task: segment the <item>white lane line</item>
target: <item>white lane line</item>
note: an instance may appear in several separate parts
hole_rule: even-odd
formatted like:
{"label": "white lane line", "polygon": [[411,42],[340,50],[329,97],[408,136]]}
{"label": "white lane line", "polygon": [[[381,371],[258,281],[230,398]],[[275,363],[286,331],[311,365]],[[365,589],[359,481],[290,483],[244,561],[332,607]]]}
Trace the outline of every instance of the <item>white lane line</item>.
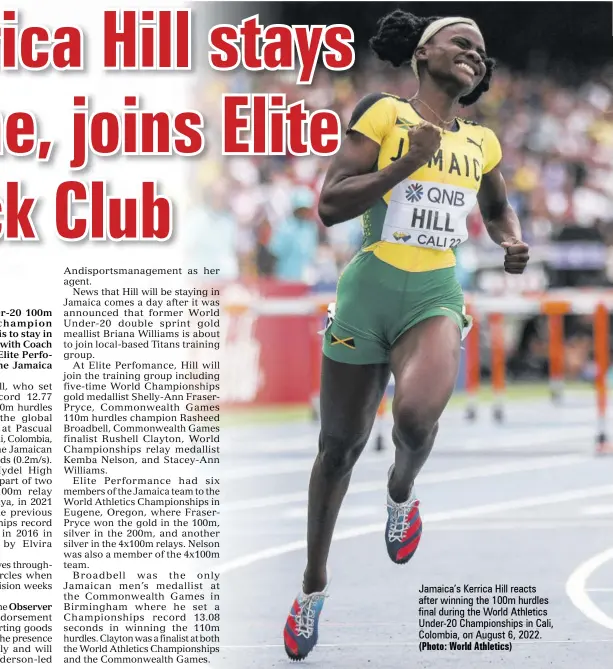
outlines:
{"label": "white lane line", "polygon": [[[587,457],[574,455],[567,456],[553,456],[532,460],[528,462],[519,462],[512,460],[497,464],[467,467],[448,471],[427,473],[421,474],[418,480],[418,486],[485,476],[490,476],[567,466],[587,461]],[[273,506],[304,502],[308,501],[308,491],[300,491],[295,493],[290,493],[243,500],[223,504],[223,512],[260,509]],[[386,488],[385,475],[376,480],[351,484],[347,494],[351,495],[374,492],[385,492]],[[224,475],[224,481],[230,477]],[[310,461],[311,468],[313,463]]]}
{"label": "white lane line", "polygon": [[[279,460],[273,460],[268,463],[255,462],[239,467],[226,464],[227,471],[222,471],[223,481],[234,480],[241,480],[259,477],[270,477],[290,473],[294,473],[304,471],[310,471],[313,465],[315,454],[314,452],[312,457],[299,459],[295,458]],[[381,462],[381,456],[365,456],[360,459],[360,462],[370,463]]]}
{"label": "white lane line", "polygon": [[263,435],[258,438],[262,440],[254,442],[253,436],[248,440],[235,441],[230,435],[225,435],[225,452],[233,456],[237,455],[246,456],[257,454],[273,454],[285,452],[296,452],[310,450],[315,454],[317,447],[318,434],[315,430],[312,434],[306,433],[302,435],[283,437],[275,437],[267,438]]}
{"label": "white lane line", "polygon": [[[591,531],[602,528],[613,532],[613,523],[591,523],[587,525],[582,519],[576,521],[526,521],[489,523],[484,521],[480,522],[459,523],[455,522],[449,524],[433,525],[428,526],[428,533],[435,532],[467,532],[512,531],[516,530],[521,531],[562,530],[572,528],[581,531]],[[227,541],[227,546],[234,539],[240,542],[239,546],[244,545],[245,539],[252,537],[262,537],[262,530],[250,523],[243,531],[228,532],[224,531],[224,536]],[[282,531],[277,531],[268,536],[275,537],[295,537],[297,533],[296,527]],[[592,591],[609,591],[613,592],[613,588],[609,589],[596,589]],[[379,517],[381,517],[381,509],[379,508]],[[593,589],[585,589],[590,592]]]}
{"label": "white lane line", "polygon": [[574,521],[570,520],[558,521],[520,521],[496,522],[492,523],[485,521],[479,521],[467,523],[455,523],[448,525],[444,524],[430,528],[429,531],[441,531],[445,532],[454,531],[479,531],[536,530],[543,530],[575,528],[589,530],[603,527],[613,529],[613,523],[609,522],[594,524],[586,524],[584,520],[578,520]]}
{"label": "white lane line", "polygon": [[[452,522],[439,525],[431,525],[427,528],[429,533],[436,532],[481,532],[540,531],[562,530],[571,528],[575,530],[591,532],[596,529],[604,529],[613,533],[613,523],[586,525],[584,521],[576,521],[554,521],[550,522],[544,521],[504,522],[494,523],[470,521],[465,523]],[[232,546],[230,542],[234,539],[241,543],[233,544],[237,547],[244,545],[245,539],[252,537],[261,537],[262,533],[261,529],[254,529],[252,524],[243,531],[232,533],[224,532],[224,536],[227,540],[227,545]],[[295,528],[277,532],[267,535],[275,539],[286,539],[295,538],[297,534],[302,534],[302,525],[299,533]],[[380,519],[382,515],[381,507],[377,511],[377,515]],[[594,589],[594,591],[610,591],[606,589]],[[301,520],[305,520],[305,515]]]}
{"label": "white lane line", "polygon": [[[435,527],[429,528],[429,531],[456,532],[465,532],[474,531],[478,532],[497,531],[549,530],[571,528],[589,531],[599,527],[604,527],[613,530],[613,521],[596,525],[590,524],[586,525],[585,520],[570,521],[570,520],[552,521],[507,521],[492,523],[484,521],[461,523],[455,522]],[[341,509],[340,521],[367,517],[371,516],[384,517],[385,512],[380,505],[373,507],[358,507],[358,511],[355,513]],[[294,519],[307,520],[307,507],[299,507],[289,510],[281,515],[285,519]],[[288,536],[295,533],[295,528],[292,533],[288,532]]]}
{"label": "white lane line", "polygon": [[[504,511],[528,508],[535,506],[560,503],[575,500],[613,494],[613,485],[594,488],[585,488],[547,495],[521,498],[507,501],[433,513],[424,515],[424,522],[433,523],[438,523],[456,519],[469,518]],[[258,562],[305,549],[306,545],[306,540],[298,540],[293,542],[273,547],[237,558],[221,565],[217,570],[221,573],[226,573],[241,568],[246,567]],[[333,537],[333,541],[341,541],[381,532],[381,522],[374,524],[360,526],[339,532]]]}
{"label": "white lane line", "polygon": [[613,515],[613,505],[591,505],[593,506],[588,506],[581,509],[580,513],[584,515],[590,516],[597,515]]}
{"label": "white lane line", "polygon": [[[356,519],[368,517],[381,517],[382,509],[382,504],[376,505],[346,505],[341,511],[341,517],[343,520]],[[297,506],[293,506],[283,510],[279,517],[287,520],[297,519],[304,520],[307,518],[308,510],[306,505]],[[269,519],[270,515],[265,517]]]}
{"label": "white lane line", "polygon": [[595,571],[608,562],[613,560],[613,547],[596,555],[579,565],[569,578],[566,584],[566,592],[574,605],[587,617],[593,621],[609,629],[613,630],[613,619],[596,606],[587,594],[585,588],[587,580]]}
{"label": "white lane line", "polygon": [[555,429],[551,428],[545,431],[541,432],[534,428],[527,430],[514,432],[502,440],[495,434],[491,434],[492,444],[487,444],[487,435],[472,438],[465,441],[463,446],[464,450],[481,450],[485,447],[506,448],[532,448],[537,445],[553,445],[578,439],[584,439],[588,437],[593,437],[593,426],[587,425],[568,426]]}
{"label": "white lane line", "polygon": [[[593,408],[588,415],[586,413],[585,424],[560,425],[556,427],[548,427],[536,425],[526,428],[510,425],[505,432],[500,433],[496,431],[496,426],[492,426],[491,434],[492,444],[498,448],[528,448],[532,446],[593,436],[593,423],[591,419]],[[224,452],[231,457],[246,457],[265,454],[312,452],[314,456],[317,450],[318,432],[315,428],[312,432],[296,435],[266,437],[265,434],[254,436],[250,431],[248,438],[232,436],[226,433],[224,440]],[[472,438],[467,430],[466,437],[458,436],[458,431],[468,427],[464,424],[457,426],[461,420],[447,420],[442,423],[437,443],[439,447],[463,450],[481,449],[487,441],[483,436]],[[392,420],[384,422],[384,431],[391,432]],[[371,436],[369,444],[374,440]]]}
{"label": "white lane line", "polygon": [[[418,646],[421,641],[409,641],[399,642],[385,641],[383,642],[360,642],[337,644],[331,644],[319,643],[317,648],[348,648],[385,647],[392,646],[397,647],[414,646]],[[592,644],[613,643],[613,639],[591,639],[587,640],[579,639],[572,640],[568,639],[558,640],[548,640],[540,639],[538,640],[531,640],[513,641],[513,645],[556,644]],[[221,650],[241,650],[274,649],[283,648],[283,644],[258,644],[256,645],[220,645]]]}

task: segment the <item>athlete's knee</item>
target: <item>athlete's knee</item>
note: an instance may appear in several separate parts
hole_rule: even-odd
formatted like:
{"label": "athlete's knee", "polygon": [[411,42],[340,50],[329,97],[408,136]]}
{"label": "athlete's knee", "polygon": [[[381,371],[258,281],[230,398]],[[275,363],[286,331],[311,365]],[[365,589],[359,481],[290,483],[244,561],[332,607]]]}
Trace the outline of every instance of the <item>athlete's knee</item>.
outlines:
{"label": "athlete's knee", "polygon": [[341,434],[341,435],[328,431],[321,430],[319,438],[319,459],[323,474],[329,478],[342,478],[351,472],[366,444],[369,435],[359,434],[353,435]]}
{"label": "athlete's knee", "polygon": [[420,408],[413,405],[407,405],[399,402],[393,409],[394,422],[393,435],[396,446],[408,448],[412,450],[418,450],[429,440],[435,437],[438,430],[438,415],[426,408]]}

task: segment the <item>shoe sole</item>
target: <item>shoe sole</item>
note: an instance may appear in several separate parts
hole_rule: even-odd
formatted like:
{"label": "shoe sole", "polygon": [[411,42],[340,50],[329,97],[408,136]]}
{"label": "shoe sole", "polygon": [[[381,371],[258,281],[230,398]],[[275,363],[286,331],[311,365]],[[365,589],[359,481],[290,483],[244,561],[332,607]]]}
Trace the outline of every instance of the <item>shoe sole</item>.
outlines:
{"label": "shoe sole", "polygon": [[406,564],[414,557],[415,553],[414,553],[408,557],[404,558],[401,560],[394,559],[391,555],[390,557],[391,561],[395,564],[398,565],[402,565]]}
{"label": "shoe sole", "polygon": [[292,662],[300,662],[304,660],[309,655],[311,651],[305,655],[303,656],[296,656],[291,653],[287,646],[285,646],[285,650],[288,657]]}

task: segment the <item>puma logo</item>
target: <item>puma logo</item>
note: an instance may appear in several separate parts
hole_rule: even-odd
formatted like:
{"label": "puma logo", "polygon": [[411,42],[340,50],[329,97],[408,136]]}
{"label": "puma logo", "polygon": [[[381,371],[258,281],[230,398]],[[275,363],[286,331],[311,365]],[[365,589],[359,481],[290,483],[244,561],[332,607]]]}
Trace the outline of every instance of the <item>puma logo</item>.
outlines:
{"label": "puma logo", "polygon": [[481,143],[478,144],[476,141],[469,137],[468,136],[467,141],[467,142],[477,146],[483,156],[483,143],[484,139],[481,140]]}

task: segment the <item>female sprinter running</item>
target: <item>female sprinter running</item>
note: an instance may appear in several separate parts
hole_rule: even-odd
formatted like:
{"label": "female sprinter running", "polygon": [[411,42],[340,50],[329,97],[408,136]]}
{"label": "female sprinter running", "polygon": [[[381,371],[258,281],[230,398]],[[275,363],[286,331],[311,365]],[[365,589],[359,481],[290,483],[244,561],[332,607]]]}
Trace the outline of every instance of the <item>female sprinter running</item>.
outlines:
{"label": "female sprinter running", "polygon": [[381,19],[371,46],[379,58],[396,66],[409,62],[419,81],[419,91],[410,101],[385,93],[368,95],[355,108],[344,143],[330,167],[320,196],[319,213],[326,227],[362,215],[364,235],[362,248],[345,269],[338,283],[336,313],[325,332],[321,392],[321,427],[318,452],[310,480],[308,514],[308,559],[302,590],[293,603],[284,632],[285,649],[292,660],[304,659],[317,643],[318,621],[327,592],[327,560],[336,519],[355,464],[365,446],[391,372],[395,378],[395,394],[392,407],[395,462],[389,473],[385,540],[391,561],[402,565],[414,555],[423,529],[412,484],[432,449],[440,417],[452,393],[458,369],[461,335],[468,325],[461,288],[455,277],[455,248],[467,238],[466,217],[478,201],[491,240],[506,249],[504,268],[511,274],[522,273],[528,260],[528,246],[521,241],[520,223],[509,204],[500,170],[501,147],[492,130],[454,116],[455,105],[471,105],[488,89],[494,62],[486,56],[483,37],[476,23],[466,18],[419,18],[398,9]]}

